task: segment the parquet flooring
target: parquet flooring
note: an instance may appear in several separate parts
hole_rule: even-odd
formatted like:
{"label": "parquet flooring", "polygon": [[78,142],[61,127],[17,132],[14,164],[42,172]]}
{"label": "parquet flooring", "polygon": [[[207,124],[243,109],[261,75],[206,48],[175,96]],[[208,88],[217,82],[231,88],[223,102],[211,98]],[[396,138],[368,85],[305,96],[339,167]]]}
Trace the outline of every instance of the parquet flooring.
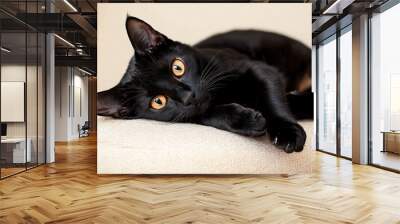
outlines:
{"label": "parquet flooring", "polygon": [[400,223],[400,175],[368,166],[354,165],[349,161],[316,152],[315,172],[308,175],[278,176],[253,176],[249,175],[231,176],[138,176],[120,175],[100,176],[96,175],[96,138],[91,137],[67,144],[57,144],[56,153],[57,163],[42,166],[24,173],[0,181],[0,223],[158,223],[336,223]]}
{"label": "parquet flooring", "polygon": [[17,168],[11,167],[10,169],[9,167],[5,168],[3,168],[5,167],[1,168],[1,174],[3,178],[3,176],[6,177],[12,175],[16,173],[21,172],[25,170],[25,167]]}

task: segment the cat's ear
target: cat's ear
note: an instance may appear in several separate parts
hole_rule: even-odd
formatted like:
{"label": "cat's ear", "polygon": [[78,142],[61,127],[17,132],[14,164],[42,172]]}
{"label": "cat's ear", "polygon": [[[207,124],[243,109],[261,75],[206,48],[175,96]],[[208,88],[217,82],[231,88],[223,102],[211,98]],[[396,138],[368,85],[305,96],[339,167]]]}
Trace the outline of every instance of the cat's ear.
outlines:
{"label": "cat's ear", "polygon": [[126,28],[128,35],[133,47],[137,53],[142,54],[149,52],[158,46],[166,40],[166,37],[154,29],[147,23],[137,18],[133,17],[128,17],[126,20]]}
{"label": "cat's ear", "polygon": [[122,106],[121,97],[119,93],[118,92],[118,87],[113,87],[115,88],[97,93],[97,115],[104,116],[108,116],[116,118],[120,118],[124,116],[125,115],[127,110],[126,108]]}

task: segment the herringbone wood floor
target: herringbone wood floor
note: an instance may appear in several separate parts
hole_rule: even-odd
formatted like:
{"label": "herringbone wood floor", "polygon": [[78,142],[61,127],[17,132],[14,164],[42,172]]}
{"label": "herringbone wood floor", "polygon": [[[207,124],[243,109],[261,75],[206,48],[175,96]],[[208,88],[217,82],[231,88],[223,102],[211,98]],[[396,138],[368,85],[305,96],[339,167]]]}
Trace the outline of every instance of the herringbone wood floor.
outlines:
{"label": "herringbone wood floor", "polygon": [[349,161],[318,153],[314,173],[309,175],[279,176],[122,176],[96,176],[96,139],[92,137],[80,141],[57,145],[57,163],[40,167],[7,179],[0,181],[0,223],[158,223],[367,223],[400,223],[400,175],[367,166],[352,165]]}

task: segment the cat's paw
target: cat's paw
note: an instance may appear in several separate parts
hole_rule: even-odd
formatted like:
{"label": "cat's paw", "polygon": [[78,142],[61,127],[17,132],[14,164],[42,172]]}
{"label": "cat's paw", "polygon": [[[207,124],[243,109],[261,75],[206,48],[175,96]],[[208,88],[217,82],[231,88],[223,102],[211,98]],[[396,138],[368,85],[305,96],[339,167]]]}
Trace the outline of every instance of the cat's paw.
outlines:
{"label": "cat's paw", "polygon": [[238,133],[243,135],[250,136],[254,137],[264,135],[266,132],[266,121],[262,114],[261,113],[250,108],[240,107],[242,108],[237,108],[238,110],[235,117],[231,120],[232,122],[232,126],[236,131]]}
{"label": "cat's paw", "polygon": [[277,124],[275,124],[275,127],[271,128],[270,133],[269,133],[273,144],[284,150],[286,153],[299,152],[303,150],[306,139],[306,134],[304,130],[300,125],[296,123],[286,122],[281,122]]}
{"label": "cat's paw", "polygon": [[119,108],[118,112],[114,114],[113,118],[124,119],[133,119],[137,117],[133,116],[133,115],[129,109],[125,107],[120,107],[122,108]]}

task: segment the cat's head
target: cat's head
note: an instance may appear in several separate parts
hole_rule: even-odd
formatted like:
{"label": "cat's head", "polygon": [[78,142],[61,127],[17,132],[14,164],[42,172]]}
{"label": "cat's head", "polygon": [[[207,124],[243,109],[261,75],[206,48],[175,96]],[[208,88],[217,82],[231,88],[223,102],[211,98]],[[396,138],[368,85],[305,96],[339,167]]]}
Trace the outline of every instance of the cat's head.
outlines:
{"label": "cat's head", "polygon": [[102,95],[99,94],[100,101],[98,113],[100,115],[112,116],[122,118],[144,118],[165,121],[189,121],[203,113],[210,107],[212,87],[213,80],[210,73],[218,71],[216,59],[211,59],[194,48],[184,44],[174,41],[152,28],[149,24],[135,17],[128,17],[126,21],[126,29],[130,40],[135,52],[124,77],[118,86],[114,88],[110,96],[101,99]]}

